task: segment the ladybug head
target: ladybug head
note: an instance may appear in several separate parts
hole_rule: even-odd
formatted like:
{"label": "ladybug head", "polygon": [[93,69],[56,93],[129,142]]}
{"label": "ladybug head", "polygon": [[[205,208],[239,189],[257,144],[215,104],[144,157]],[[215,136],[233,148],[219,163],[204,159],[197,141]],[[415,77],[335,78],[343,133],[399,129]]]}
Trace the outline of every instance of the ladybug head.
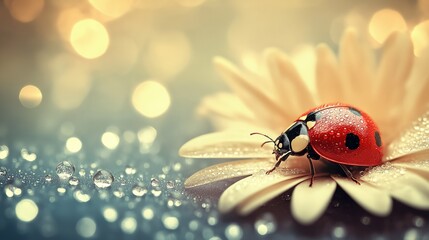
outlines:
{"label": "ladybug head", "polygon": [[283,133],[278,137],[274,140],[270,137],[266,135],[261,133],[255,132],[256,133],[251,133],[251,135],[255,135],[256,134],[264,136],[269,139],[269,140],[262,143],[261,147],[268,143],[272,143],[274,144],[273,153],[278,161],[280,159],[283,161],[287,159],[287,158],[292,152],[290,148],[290,142],[288,136],[284,133]]}

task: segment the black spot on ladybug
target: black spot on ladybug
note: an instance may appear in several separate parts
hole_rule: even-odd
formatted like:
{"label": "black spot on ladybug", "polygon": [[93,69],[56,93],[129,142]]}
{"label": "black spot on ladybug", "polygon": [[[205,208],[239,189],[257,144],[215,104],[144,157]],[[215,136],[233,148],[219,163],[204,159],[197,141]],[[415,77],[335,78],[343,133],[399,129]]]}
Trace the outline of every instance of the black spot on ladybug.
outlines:
{"label": "black spot on ladybug", "polygon": [[362,116],[359,110],[356,109],[352,107],[349,107],[350,112],[357,116],[361,117]]}
{"label": "black spot on ladybug", "polygon": [[319,112],[311,112],[313,113],[309,113],[307,116],[305,121],[307,122],[312,121],[314,122],[320,119],[321,117],[321,113]]}
{"label": "black spot on ladybug", "polygon": [[356,135],[352,133],[348,133],[346,136],[346,140],[345,145],[348,149],[353,150],[357,149],[359,147],[360,141],[359,137]]}
{"label": "black spot on ladybug", "polygon": [[382,142],[381,139],[380,134],[377,130],[374,134],[376,143],[377,146],[380,147],[382,146]]}

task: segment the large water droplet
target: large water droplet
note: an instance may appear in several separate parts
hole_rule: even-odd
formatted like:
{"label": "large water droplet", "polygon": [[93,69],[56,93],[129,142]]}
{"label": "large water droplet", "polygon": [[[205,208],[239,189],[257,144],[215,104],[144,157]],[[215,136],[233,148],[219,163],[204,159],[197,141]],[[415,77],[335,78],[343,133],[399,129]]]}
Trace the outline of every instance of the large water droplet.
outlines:
{"label": "large water droplet", "polygon": [[139,185],[135,185],[132,189],[132,192],[134,196],[140,197],[144,196],[147,192],[147,189]]}
{"label": "large water droplet", "polygon": [[73,164],[68,161],[63,161],[58,164],[56,168],[56,172],[60,179],[67,179],[71,177],[74,173],[75,172],[75,168]]}
{"label": "large water droplet", "polygon": [[99,170],[94,174],[93,179],[93,181],[95,185],[99,188],[105,188],[110,187],[114,179],[113,175],[108,171],[104,170]]}

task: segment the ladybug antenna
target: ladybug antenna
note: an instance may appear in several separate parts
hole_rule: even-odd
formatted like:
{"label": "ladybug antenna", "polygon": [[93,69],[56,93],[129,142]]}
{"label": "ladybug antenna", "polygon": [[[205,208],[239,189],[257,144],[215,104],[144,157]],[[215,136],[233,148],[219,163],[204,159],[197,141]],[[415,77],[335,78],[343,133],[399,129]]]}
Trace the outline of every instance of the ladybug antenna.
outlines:
{"label": "ladybug antenna", "polygon": [[254,132],[249,135],[261,135],[269,139],[269,141],[266,141],[261,144],[261,148],[262,147],[267,143],[272,143],[270,142],[274,143],[275,146],[275,141],[270,137],[268,135],[257,132]]}

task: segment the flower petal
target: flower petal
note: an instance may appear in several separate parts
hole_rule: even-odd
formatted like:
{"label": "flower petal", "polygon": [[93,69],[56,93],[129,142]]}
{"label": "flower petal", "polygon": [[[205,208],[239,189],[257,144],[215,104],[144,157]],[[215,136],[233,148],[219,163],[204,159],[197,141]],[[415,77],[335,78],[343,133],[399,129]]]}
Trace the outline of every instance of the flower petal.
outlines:
{"label": "flower petal", "polygon": [[330,48],[326,44],[322,44],[317,47],[317,57],[316,74],[317,80],[316,78],[317,89],[320,96],[320,101],[325,103],[334,102],[339,102],[343,97],[343,84],[340,78],[337,60],[334,54]]}
{"label": "flower petal", "polygon": [[366,170],[361,179],[378,187],[387,190],[391,196],[404,203],[410,206],[422,209],[429,209],[429,181],[422,177],[407,169],[389,162],[382,165]]}
{"label": "flower petal", "polygon": [[359,185],[347,178],[336,176],[332,176],[332,177],[344,191],[362,207],[371,213],[377,216],[387,216],[391,212],[392,206],[392,200],[387,191],[381,190],[361,180]]}
{"label": "flower petal", "polygon": [[187,142],[180,148],[179,155],[183,157],[196,158],[272,158],[272,147],[267,144],[261,147],[261,144],[264,140],[255,136],[250,136],[249,133],[226,131],[221,132],[215,132],[199,136]]}
{"label": "flower petal", "polygon": [[429,111],[424,114],[407,129],[397,138],[390,144],[388,145],[386,153],[383,161],[388,161],[407,155],[415,153],[426,150],[429,150]]}
{"label": "flower petal", "polygon": [[264,123],[274,125],[281,125],[288,116],[285,111],[283,106],[277,100],[276,102],[270,94],[271,91],[267,91],[267,86],[262,87],[242,76],[242,74],[235,67],[235,66],[223,58],[217,57],[214,61],[215,65],[222,76],[233,90],[251,110],[258,114],[259,117]]}
{"label": "flower petal", "polygon": [[325,177],[321,178],[316,178],[314,179],[312,187],[309,188],[310,180],[306,180],[295,187],[292,194],[291,206],[291,210],[292,214],[296,220],[302,224],[310,224],[317,220],[323,213],[326,209],[335,191],[336,187],[336,183],[329,177]]}
{"label": "flower petal", "polygon": [[341,41],[339,58],[340,68],[342,71],[342,79],[345,89],[343,101],[351,103],[358,106],[369,106],[373,105],[370,98],[370,92],[368,91],[368,87],[373,79],[373,57],[368,47],[361,42],[360,42],[356,31],[349,29],[344,33]]}
{"label": "flower petal", "polygon": [[[292,187],[301,181],[305,180],[304,176],[308,176],[307,174],[303,174],[303,169],[294,169],[278,168],[277,170],[268,175],[263,170],[249,177],[236,182],[224,191],[219,200],[219,209],[223,214],[231,211],[243,204],[245,205],[241,207],[241,214],[247,214],[250,210],[255,208],[269,200],[263,196],[273,191],[278,194],[269,197],[274,197]],[[263,201],[258,201],[258,196],[264,198]],[[253,205],[251,208],[244,206],[247,204]],[[257,205],[251,203],[253,201],[257,201]],[[290,183],[289,180],[293,180]],[[278,190],[281,188],[282,191]]]}
{"label": "flower petal", "polygon": [[273,162],[266,159],[247,159],[245,160],[240,160],[223,163],[210,166],[199,171],[190,176],[184,183],[185,188],[190,188],[222,180],[243,176],[250,175],[262,169],[268,170],[273,166]]}
{"label": "flower petal", "polygon": [[[269,71],[276,87],[278,96],[278,99],[284,99],[287,104],[290,111],[295,114],[299,114],[306,110],[314,107],[316,103],[313,97],[313,94],[305,83],[300,76],[298,72],[292,62],[288,59],[286,55],[280,51],[276,49],[268,49],[265,54]],[[287,94],[284,93],[287,91]]]}
{"label": "flower petal", "polygon": [[[412,67],[414,57],[412,43],[408,33],[395,32],[386,40],[382,57],[377,74],[377,79],[375,89],[374,87],[373,92],[377,97],[379,99],[383,99],[383,104],[387,106],[395,106],[400,105],[403,99],[406,81],[410,74]],[[388,119],[394,116],[387,116]],[[383,112],[384,116],[386,113],[384,110]],[[389,92],[385,90],[389,88]],[[396,86],[393,88],[390,86]]]}
{"label": "flower petal", "polygon": [[426,179],[429,179],[429,151],[423,151],[416,154],[407,155],[391,163],[395,166],[398,167],[406,168],[406,169],[419,175]]}

